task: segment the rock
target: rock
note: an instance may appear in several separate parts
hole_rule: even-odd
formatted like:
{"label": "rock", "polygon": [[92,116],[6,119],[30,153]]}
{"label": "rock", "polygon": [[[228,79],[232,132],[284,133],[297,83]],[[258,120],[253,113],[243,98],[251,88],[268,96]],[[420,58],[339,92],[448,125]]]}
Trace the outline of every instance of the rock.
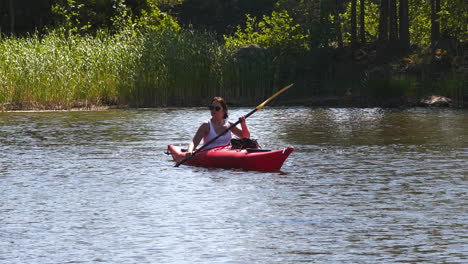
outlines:
{"label": "rock", "polygon": [[421,106],[426,106],[432,107],[430,106],[439,107],[450,107],[452,104],[452,99],[451,99],[447,97],[435,95],[431,95],[433,96],[428,96],[423,98],[420,100],[418,105]]}

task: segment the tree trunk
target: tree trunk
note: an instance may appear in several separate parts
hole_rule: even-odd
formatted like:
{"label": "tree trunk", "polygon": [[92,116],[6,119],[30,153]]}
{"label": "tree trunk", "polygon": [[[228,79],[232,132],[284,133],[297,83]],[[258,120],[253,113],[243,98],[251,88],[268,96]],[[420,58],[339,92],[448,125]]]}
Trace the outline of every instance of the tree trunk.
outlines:
{"label": "tree trunk", "polygon": [[15,30],[15,15],[14,2],[13,0],[9,0],[9,4],[10,26],[10,30],[11,34],[13,34]]}
{"label": "tree trunk", "polygon": [[440,39],[440,26],[439,17],[438,13],[439,13],[441,8],[440,4],[440,0],[431,0],[431,45],[434,47],[439,39]]}
{"label": "tree trunk", "polygon": [[383,42],[387,42],[388,40],[388,24],[389,4],[389,0],[381,0],[380,11],[379,30],[379,41]]}
{"label": "tree trunk", "polygon": [[395,45],[398,39],[398,29],[397,10],[397,0],[390,0],[389,11],[389,39],[390,41],[392,46],[396,46]]}
{"label": "tree trunk", "polygon": [[319,23],[320,21],[320,10],[321,0],[308,0],[310,1],[305,1],[305,3],[304,4],[308,14],[307,18],[306,16],[307,22],[308,24],[312,24]]}
{"label": "tree trunk", "polygon": [[315,0],[311,2],[313,3],[312,9],[313,13],[313,21],[318,23],[319,21],[320,23],[321,13],[320,15],[321,5],[321,0]]}
{"label": "tree trunk", "polygon": [[366,41],[365,32],[365,0],[360,0],[360,39],[361,45],[365,45]]}
{"label": "tree trunk", "polygon": [[399,34],[401,46],[404,51],[408,51],[410,46],[409,24],[409,9],[408,0],[400,0],[400,23]]}
{"label": "tree trunk", "polygon": [[357,39],[357,12],[356,10],[357,0],[352,0],[351,3],[351,45],[352,47],[356,47]]}
{"label": "tree trunk", "polygon": [[339,15],[340,13],[341,8],[340,7],[340,0],[335,0],[334,17],[335,15],[335,25],[337,37],[338,46],[339,48],[343,48],[343,40],[341,26],[341,20]]}

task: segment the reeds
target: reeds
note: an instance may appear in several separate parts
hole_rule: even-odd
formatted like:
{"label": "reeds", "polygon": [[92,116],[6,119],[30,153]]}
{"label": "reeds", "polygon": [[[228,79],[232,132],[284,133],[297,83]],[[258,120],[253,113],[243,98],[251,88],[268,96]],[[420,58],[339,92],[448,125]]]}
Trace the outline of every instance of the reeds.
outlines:
{"label": "reeds", "polygon": [[[69,109],[75,107],[83,108],[96,106],[125,105],[136,107],[152,107],[174,105],[201,105],[214,96],[224,96],[228,102],[245,105],[257,103],[270,95],[284,84],[296,83],[294,90],[280,99],[306,98],[311,96],[351,94],[361,96],[385,97],[411,94],[422,94],[432,88],[425,84],[427,78],[396,78],[389,76],[383,78],[347,70],[344,75],[334,69],[333,63],[313,54],[279,58],[263,49],[257,49],[244,53],[227,48],[210,33],[169,30],[140,32],[124,31],[117,35],[112,35],[104,30],[92,35],[69,35],[59,29],[42,36],[34,35],[24,38],[11,37],[0,39],[0,111],[15,109]],[[442,86],[458,88],[460,82],[446,78]]]}
{"label": "reeds", "polygon": [[138,106],[183,105],[197,105],[216,95],[222,96],[236,101],[241,100],[245,103],[256,97],[264,96],[265,92],[270,93],[273,74],[271,62],[267,57],[262,55],[258,56],[254,55],[246,59],[238,55],[235,50],[228,49],[212,35],[208,33],[196,33],[188,31],[155,31],[147,33],[143,42],[142,53],[138,67],[135,89],[132,100]]}
{"label": "reeds", "polygon": [[177,32],[168,30],[166,31],[156,31],[148,32],[144,37],[141,49],[141,56],[137,64],[136,81],[130,99],[132,103],[139,107],[145,106],[178,105],[184,105],[192,103],[205,97],[209,94],[215,94],[218,87],[218,74],[216,70],[216,61],[221,45],[208,35],[198,34],[194,35],[189,32]]}
{"label": "reeds", "polygon": [[111,35],[103,30],[92,36],[67,35],[63,31],[57,30],[43,36],[34,35],[26,38],[9,37],[0,41],[0,105],[3,110],[14,109],[69,109],[75,107],[87,107],[104,105],[123,104],[138,107],[151,107],[169,105],[197,105],[216,95],[228,97],[238,101],[246,101],[271,93],[272,67],[270,61],[266,56],[254,57],[247,59],[238,57],[234,51],[227,48],[211,34],[198,32],[165,30],[161,31],[149,31],[144,33],[124,32],[118,35]]}
{"label": "reeds", "polygon": [[4,109],[68,109],[75,106],[86,107],[94,105],[113,104],[118,103],[120,99],[120,88],[132,83],[132,76],[138,49],[138,43],[133,37],[118,36],[111,36],[104,32],[100,32],[94,36],[66,36],[63,32],[55,31],[43,37],[36,35],[25,38],[17,38],[11,37],[0,41],[0,103]]}

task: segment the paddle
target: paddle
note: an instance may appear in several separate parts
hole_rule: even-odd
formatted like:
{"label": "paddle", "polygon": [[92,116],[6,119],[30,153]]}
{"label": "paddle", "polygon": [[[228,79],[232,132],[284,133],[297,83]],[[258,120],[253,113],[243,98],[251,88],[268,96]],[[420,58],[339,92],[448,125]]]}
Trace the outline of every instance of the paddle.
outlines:
{"label": "paddle", "polygon": [[[233,124],[226,129],[226,130],[219,134],[194,152],[191,156],[185,158],[176,164],[175,167],[179,167],[182,164],[189,160],[193,157],[199,152],[207,146],[226,133],[231,129],[236,126],[242,121],[239,120]],[[272,100],[285,91],[293,86],[293,84],[290,84],[277,92],[272,96],[259,105],[245,116],[246,119],[258,110],[260,110],[267,104]]]}

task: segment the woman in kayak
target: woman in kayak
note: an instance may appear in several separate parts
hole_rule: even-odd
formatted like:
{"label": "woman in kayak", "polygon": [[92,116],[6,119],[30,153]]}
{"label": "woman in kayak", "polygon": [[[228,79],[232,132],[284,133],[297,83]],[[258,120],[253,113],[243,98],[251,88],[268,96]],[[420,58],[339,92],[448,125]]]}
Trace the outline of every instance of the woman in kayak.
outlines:
{"label": "woman in kayak", "polygon": [[[231,126],[234,122],[228,120],[228,111],[227,106],[223,98],[219,97],[214,97],[209,105],[209,109],[211,113],[211,119],[201,124],[189,145],[187,154],[190,156],[203,138],[205,144],[211,140]],[[229,132],[221,136],[209,145],[204,148],[208,149],[223,145],[229,145],[232,137],[231,132],[236,136],[240,138],[249,138],[250,134],[245,121],[245,117],[239,117],[241,128],[235,127],[231,128]]]}

